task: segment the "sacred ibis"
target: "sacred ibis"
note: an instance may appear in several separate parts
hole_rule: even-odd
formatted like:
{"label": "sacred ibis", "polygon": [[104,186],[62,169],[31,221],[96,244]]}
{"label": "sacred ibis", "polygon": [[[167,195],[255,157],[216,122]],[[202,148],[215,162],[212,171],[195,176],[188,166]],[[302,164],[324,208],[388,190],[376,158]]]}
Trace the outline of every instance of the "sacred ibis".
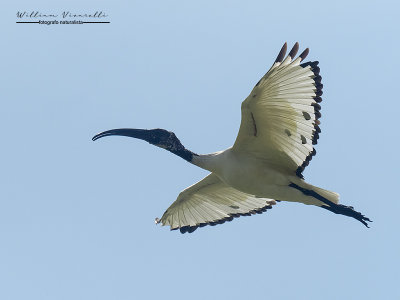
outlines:
{"label": "sacred ibis", "polygon": [[193,164],[211,172],[208,176],[181,192],[175,202],[168,208],[160,219],[156,218],[156,223],[170,226],[171,230],[178,229],[183,233],[192,232],[199,227],[220,224],[239,216],[265,212],[279,201],[289,201],[318,206],[338,214],[355,218],[368,227],[371,220],[351,207],[339,204],[339,194],[312,185],[304,181],[302,172],[316,153],[314,146],[317,142],[320,132],[320,117],[322,86],[318,61],[302,62],[309,53],[308,47],[295,59],[299,46],[297,42],[286,57],[287,44],[285,42],[270,70],[260,79],[246,99],[242,102],[241,109],[242,118],[238,135],[233,146],[223,151],[202,155],[197,154],[185,148],[173,132],[162,129],[115,129],[102,132],[93,137],[93,141],[106,136],[116,135],[131,137],[144,140],[153,145],[167,150]]}

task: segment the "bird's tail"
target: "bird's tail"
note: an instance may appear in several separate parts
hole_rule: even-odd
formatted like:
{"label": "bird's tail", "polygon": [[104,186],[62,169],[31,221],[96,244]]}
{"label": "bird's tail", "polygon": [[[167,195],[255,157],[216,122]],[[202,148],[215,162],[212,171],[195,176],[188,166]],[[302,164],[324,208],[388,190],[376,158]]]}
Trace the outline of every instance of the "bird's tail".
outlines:
{"label": "bird's tail", "polygon": [[289,186],[293,187],[302,192],[302,194],[307,196],[308,197],[312,197],[316,200],[318,199],[318,201],[314,201],[310,202],[311,203],[303,202],[306,204],[311,204],[320,206],[323,205],[328,205],[325,203],[321,202],[321,197],[327,200],[336,204],[340,203],[339,202],[340,197],[338,193],[323,189],[310,184],[301,179],[297,178],[293,178],[292,182]]}
{"label": "bird's tail", "polygon": [[338,193],[327,190],[314,186],[312,186],[312,189],[318,194],[332,202],[336,204],[340,203],[339,202],[340,195]]}

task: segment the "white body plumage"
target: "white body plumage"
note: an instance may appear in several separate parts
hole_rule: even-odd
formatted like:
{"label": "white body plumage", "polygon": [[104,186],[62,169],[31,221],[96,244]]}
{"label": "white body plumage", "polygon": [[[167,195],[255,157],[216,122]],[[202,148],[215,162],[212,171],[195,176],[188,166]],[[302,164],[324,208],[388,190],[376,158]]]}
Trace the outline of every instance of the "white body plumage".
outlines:
{"label": "white body plumage", "polygon": [[[289,183],[294,183],[308,189],[315,188],[321,191],[322,189],[312,186],[296,176],[285,171],[263,159],[255,157],[246,153],[235,152],[230,148],[226,150],[206,155],[194,156],[193,163],[196,165],[213,173],[224,183],[242,192],[262,198],[268,198],[283,201],[299,202],[304,204],[321,206],[325,204],[311,196],[308,196],[293,188],[289,187]],[[323,190],[326,198],[337,204],[339,195],[335,193]],[[275,204],[274,200],[269,202]]]}

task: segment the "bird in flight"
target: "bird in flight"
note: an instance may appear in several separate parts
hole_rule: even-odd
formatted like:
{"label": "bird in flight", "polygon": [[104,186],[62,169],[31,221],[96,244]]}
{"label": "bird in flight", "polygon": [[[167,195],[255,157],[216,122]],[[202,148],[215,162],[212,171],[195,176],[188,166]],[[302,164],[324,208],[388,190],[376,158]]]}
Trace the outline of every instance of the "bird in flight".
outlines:
{"label": "bird in flight", "polygon": [[302,172],[316,153],[314,146],[319,138],[320,128],[322,86],[318,61],[303,62],[309,52],[308,47],[296,58],[299,47],[297,42],[286,57],[287,46],[285,42],[270,70],[260,79],[241,106],[241,123],[238,135],[233,146],[223,151],[201,155],[186,149],[174,133],[163,129],[114,129],[102,132],[93,137],[93,141],[106,136],[116,135],[136,138],[144,140],[151,144],[169,151],[192,164],[211,172],[207,177],[182,191],[177,198],[156,223],[168,226],[173,230],[179,229],[182,233],[191,232],[202,226],[221,224],[236,217],[262,213],[280,201],[298,202],[323,208],[335,213],[355,218],[367,227],[371,220],[351,207],[339,204],[339,194],[311,185],[305,181]]}

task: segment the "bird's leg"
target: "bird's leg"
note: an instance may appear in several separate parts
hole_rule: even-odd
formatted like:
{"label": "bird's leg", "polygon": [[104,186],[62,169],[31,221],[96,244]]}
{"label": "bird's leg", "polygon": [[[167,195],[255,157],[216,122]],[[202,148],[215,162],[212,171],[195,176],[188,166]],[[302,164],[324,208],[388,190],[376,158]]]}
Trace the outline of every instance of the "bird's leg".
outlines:
{"label": "bird's leg", "polygon": [[311,196],[319,200],[325,204],[327,205],[320,206],[323,208],[333,212],[337,214],[341,214],[347,216],[352,217],[358,220],[362,223],[367,227],[369,228],[368,223],[365,221],[372,222],[371,220],[363,215],[359,212],[355,211],[353,207],[339,204],[335,204],[334,202],[330,201],[316,192],[315,191],[306,189],[299,186],[293,183],[290,183],[289,186],[296,189],[300,191],[304,194],[308,196]]}
{"label": "bird's leg", "polygon": [[321,206],[321,207],[337,214],[341,214],[347,216],[352,217],[358,220],[367,227],[369,228],[368,223],[365,221],[372,222],[371,220],[359,212],[355,211],[353,207],[333,203],[328,206]]}

